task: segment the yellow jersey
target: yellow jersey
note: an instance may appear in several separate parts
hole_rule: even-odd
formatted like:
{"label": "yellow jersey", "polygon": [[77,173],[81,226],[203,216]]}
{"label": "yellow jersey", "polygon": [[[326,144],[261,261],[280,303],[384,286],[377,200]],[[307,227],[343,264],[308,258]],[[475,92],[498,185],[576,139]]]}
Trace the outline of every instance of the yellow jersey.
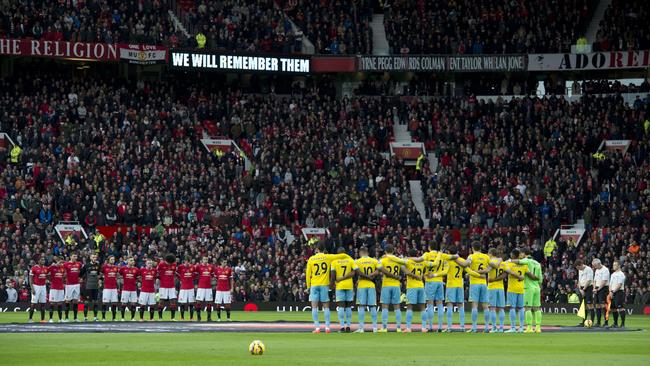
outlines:
{"label": "yellow jersey", "polygon": [[[405,263],[396,261],[397,258],[393,256],[383,256],[380,261],[381,266],[386,269],[390,273],[399,277],[401,276],[401,271],[400,266]],[[384,275],[382,279],[382,287],[400,287],[400,280],[397,280]]]}
{"label": "yellow jersey", "polygon": [[[368,257],[363,257],[356,260],[355,264],[359,271],[368,276],[373,273],[378,269],[381,268],[381,264],[377,259]],[[357,285],[357,288],[375,288],[375,282],[364,278],[359,277]]]}
{"label": "yellow jersey", "polygon": [[[483,270],[488,269],[490,259],[488,255],[483,253],[474,253],[469,256],[467,260],[471,262],[469,268],[476,272]],[[470,276],[470,285],[486,285],[487,283],[485,276],[483,274],[479,277]]]}
{"label": "yellow jersey", "polygon": [[[488,278],[492,280],[503,274],[505,270],[506,266],[505,262],[500,262],[497,269],[492,267],[488,274]],[[503,279],[498,281],[488,283],[488,289],[499,289],[503,290],[504,286]],[[498,262],[495,258],[490,262],[496,265],[497,261]]]}
{"label": "yellow jersey", "polygon": [[343,253],[337,254],[332,254],[318,253],[311,256],[307,262],[306,271],[306,284],[307,288],[314,286],[328,286],[330,283],[330,270],[331,262],[338,259],[350,258],[347,254]]}
{"label": "yellow jersey", "polygon": [[[349,257],[348,258],[342,259],[334,260],[331,265],[331,270],[335,272],[337,277],[342,277],[348,275],[349,273],[357,268],[353,259]],[[353,276],[344,280],[336,282],[336,290],[352,290],[354,287]]]}
{"label": "yellow jersey", "polygon": [[[463,287],[463,276],[464,272],[463,267],[458,264],[455,260],[451,260],[447,262],[448,266],[446,286],[448,288],[454,288]],[[465,260],[459,257],[458,260]]]}
{"label": "yellow jersey", "polygon": [[[516,277],[509,274],[508,277],[508,287],[507,291],[518,294],[524,294],[524,280],[520,280]],[[509,262],[507,265],[510,270],[511,271],[521,276],[525,276],[528,271],[528,267],[526,265]]]}
{"label": "yellow jersey", "polygon": [[[405,265],[406,270],[418,276],[422,276],[426,273],[427,269],[432,267],[432,262],[422,262],[418,263],[413,261],[409,259]],[[407,275],[407,280],[406,287],[407,289],[412,288],[423,288],[424,284],[422,280],[415,279]]]}
{"label": "yellow jersey", "polygon": [[[431,271],[439,274],[443,273],[448,266],[447,262],[451,259],[451,255],[445,253],[441,253],[436,251],[430,251],[423,254],[423,260],[432,262],[432,266]],[[425,277],[425,282],[443,282],[443,276],[433,278]],[[440,260],[436,261],[439,253],[440,253]]]}

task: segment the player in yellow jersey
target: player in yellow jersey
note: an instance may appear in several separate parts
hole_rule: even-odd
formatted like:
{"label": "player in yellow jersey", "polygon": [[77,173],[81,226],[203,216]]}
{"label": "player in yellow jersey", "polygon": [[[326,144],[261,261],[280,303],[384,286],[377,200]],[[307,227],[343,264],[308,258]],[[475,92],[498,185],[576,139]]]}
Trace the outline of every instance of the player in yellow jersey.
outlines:
{"label": "player in yellow jersey", "polygon": [[[411,326],[413,317],[413,307],[415,306],[421,313],[421,331],[425,333],[427,332],[426,324],[427,318],[424,309],[424,305],[426,302],[423,279],[426,272],[433,267],[433,262],[417,262],[412,259],[408,259],[401,269],[406,275],[407,282],[406,283],[407,310],[406,315],[406,332],[412,332]],[[417,250],[412,248],[409,251],[409,257],[417,257]]]}
{"label": "player in yellow jersey", "polygon": [[[507,304],[509,308],[511,328],[505,333],[512,333],[517,332],[522,333],[524,329],[525,316],[524,307],[524,279],[529,267],[525,265],[508,262],[505,270],[508,274],[508,281]],[[511,259],[519,259],[520,253],[519,249],[514,249],[511,253]],[[516,320],[518,314],[520,327],[516,329]]]}
{"label": "player in yellow jersey", "polygon": [[476,332],[478,320],[478,307],[480,303],[484,312],[484,331],[489,333],[489,310],[487,288],[486,275],[490,270],[489,265],[490,259],[488,255],[481,252],[482,246],[481,242],[472,242],[472,252],[461,266],[468,267],[475,272],[479,273],[481,276],[478,277],[470,276],[469,296],[469,300],[472,304],[472,310],[471,315],[472,325],[468,332]]}
{"label": "player in yellow jersey", "polygon": [[[353,259],[349,257],[332,261],[331,266],[331,272],[332,280],[336,285],[336,291],[335,293],[337,305],[337,314],[341,327],[340,332],[351,332],[352,305],[354,304],[354,287],[353,278],[356,272],[357,267]],[[336,253],[345,253],[345,249],[341,247]]]}
{"label": "player in yellow jersey", "polygon": [[309,298],[312,308],[312,316],[315,327],[314,333],[321,333],[318,316],[318,304],[322,303],[325,319],[325,332],[330,334],[330,320],[329,297],[328,293],[330,282],[330,266],[332,261],[337,259],[350,258],[347,254],[343,253],[339,254],[326,254],[324,244],[320,243],[316,246],[315,254],[310,257],[306,266],[306,286],[309,291]]}
{"label": "player in yellow jersey", "polygon": [[440,273],[449,266],[447,261],[458,259],[458,255],[452,255],[436,250],[434,243],[429,243],[429,251],[423,254],[422,258],[426,261],[432,262],[433,267],[429,270],[425,276],[425,297],[427,302],[426,313],[426,318],[429,331],[433,331],[434,315],[434,303],[438,317],[438,326],[437,331],[441,333],[444,314],[443,302],[445,298],[444,293],[444,287],[443,276],[432,276],[433,273]]}
{"label": "player in yellow jersey", "polygon": [[364,333],[365,311],[367,306],[371,309],[372,326],[373,332],[377,332],[377,312],[376,291],[374,279],[380,272],[381,264],[377,259],[368,257],[368,249],[364,246],[359,249],[360,258],[355,261],[356,271],[358,277],[357,284],[357,297],[358,307],[359,329],[354,333]]}
{"label": "player in yellow jersey", "polygon": [[[503,332],[504,330],[505,310],[504,312],[505,302],[504,284],[503,281],[507,275],[505,271],[506,265],[501,259],[502,254],[495,248],[491,248],[487,251],[490,258],[490,271],[488,274],[488,299],[490,307],[490,311],[492,327],[492,332]],[[498,328],[497,325],[497,311],[498,313]]]}
{"label": "player in yellow jersey", "polygon": [[401,265],[406,263],[393,255],[394,251],[393,246],[389,244],[385,248],[385,255],[380,259],[381,266],[379,269],[383,274],[381,294],[382,316],[382,328],[379,332],[388,332],[388,320],[389,308],[392,304],[396,319],[396,331],[401,333],[401,312],[400,307],[401,285]]}

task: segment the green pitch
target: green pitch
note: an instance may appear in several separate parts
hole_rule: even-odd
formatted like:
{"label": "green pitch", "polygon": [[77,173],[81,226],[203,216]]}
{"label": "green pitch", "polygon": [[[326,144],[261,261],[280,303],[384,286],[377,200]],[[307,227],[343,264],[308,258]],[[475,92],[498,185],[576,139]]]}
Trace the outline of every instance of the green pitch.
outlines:
{"label": "green pitch", "polygon": [[[92,334],[0,334],[0,365],[107,365],[116,366],[139,365],[309,365],[404,365],[417,363],[454,366],[467,365],[513,365],[520,366],[543,365],[570,365],[587,363],[593,365],[646,365],[650,363],[650,351],[647,332],[650,328],[650,316],[629,316],[626,320],[628,327],[645,329],[640,332],[608,333],[480,334],[423,334],[419,333],[357,334],[254,333]],[[271,312],[249,313],[234,312],[233,319],[252,321],[274,321],[279,320],[310,321],[310,313],[283,313]],[[571,315],[544,315],[544,325],[576,325],[579,319]],[[268,349],[264,356],[251,356],[247,351],[247,345],[254,339],[261,339]],[[27,314],[3,313],[0,317],[0,322],[24,322]],[[337,323],[332,322],[333,329],[337,329]]]}

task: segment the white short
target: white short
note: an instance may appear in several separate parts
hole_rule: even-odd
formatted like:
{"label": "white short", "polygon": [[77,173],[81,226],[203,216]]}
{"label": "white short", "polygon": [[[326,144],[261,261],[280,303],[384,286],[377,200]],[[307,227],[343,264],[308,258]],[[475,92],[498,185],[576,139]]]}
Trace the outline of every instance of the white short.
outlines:
{"label": "white short", "polygon": [[33,285],[34,290],[34,294],[31,297],[31,302],[32,304],[41,303],[46,303],[47,300],[46,295],[46,286]]}
{"label": "white short", "polygon": [[117,303],[118,301],[118,294],[117,289],[103,289],[102,296],[102,302],[105,303]]}
{"label": "white short", "polygon": [[143,306],[148,305],[154,305],[156,304],[155,293],[151,292],[140,292],[138,303]]}
{"label": "white short", "polygon": [[177,297],[175,288],[159,288],[159,292],[160,298],[161,300],[165,300],[176,299]]}
{"label": "white short", "polygon": [[49,296],[49,302],[52,303],[56,303],[63,302],[65,297],[64,294],[64,290],[62,290],[50,289]]}
{"label": "white short", "polygon": [[123,304],[132,303],[136,303],[138,300],[137,291],[122,291],[121,294],[121,303]]}
{"label": "white short", "polygon": [[220,304],[231,304],[232,300],[231,296],[231,292],[227,291],[216,291],[215,302],[215,303]]}
{"label": "white short", "polygon": [[196,295],[196,299],[197,301],[206,302],[212,302],[213,300],[213,292],[211,288],[198,288],[197,291]]}
{"label": "white short", "polygon": [[194,289],[188,289],[186,290],[182,289],[179,291],[179,295],[178,302],[184,304],[188,303],[193,303],[195,302],[195,298]]}
{"label": "white short", "polygon": [[78,284],[74,285],[65,285],[65,301],[79,301],[80,299],[80,286],[81,285]]}

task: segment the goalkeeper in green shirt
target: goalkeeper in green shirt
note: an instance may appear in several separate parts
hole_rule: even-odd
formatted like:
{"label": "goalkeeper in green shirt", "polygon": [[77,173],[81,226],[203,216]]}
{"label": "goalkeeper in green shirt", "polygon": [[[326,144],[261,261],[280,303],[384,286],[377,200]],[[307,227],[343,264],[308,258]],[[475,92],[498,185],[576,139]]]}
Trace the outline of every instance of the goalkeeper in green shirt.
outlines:
{"label": "goalkeeper in green shirt", "polygon": [[[525,333],[541,333],[542,312],[541,311],[541,287],[543,280],[543,276],[540,263],[530,257],[531,253],[528,248],[521,249],[520,259],[512,262],[527,265],[528,269],[524,281],[524,298],[525,316],[526,328]],[[533,315],[535,320],[535,330],[532,329]],[[529,277],[530,273],[534,277]]]}

